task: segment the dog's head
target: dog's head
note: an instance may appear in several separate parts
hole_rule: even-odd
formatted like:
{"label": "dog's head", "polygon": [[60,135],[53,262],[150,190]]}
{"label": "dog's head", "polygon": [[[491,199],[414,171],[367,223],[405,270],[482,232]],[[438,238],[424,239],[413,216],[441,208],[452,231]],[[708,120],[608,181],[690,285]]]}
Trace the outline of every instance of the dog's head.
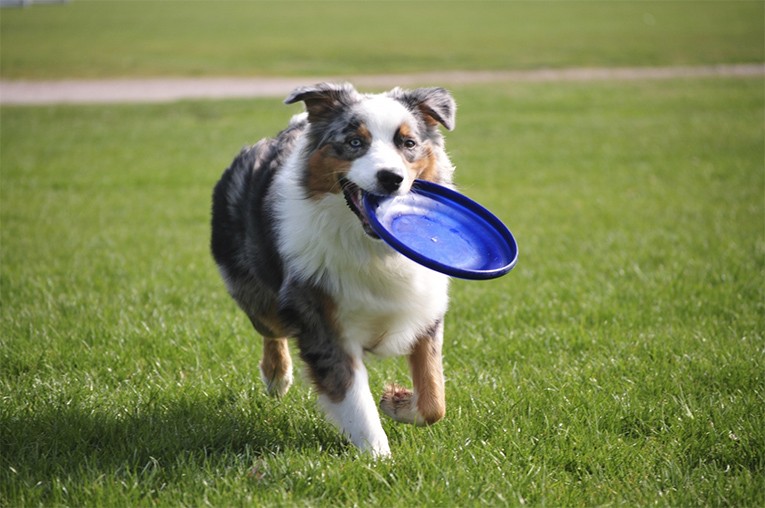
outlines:
{"label": "dog's head", "polygon": [[380,195],[398,195],[408,193],[415,178],[450,184],[453,168],[444,151],[442,137],[438,129],[438,123],[450,130],[454,128],[456,105],[450,94],[442,88],[395,89],[378,95],[361,94],[348,84],[323,84],[297,88],[286,98],[285,103],[290,104],[300,101],[305,103],[310,127],[307,133],[306,168],[303,184],[310,198],[320,198],[327,194],[344,194],[349,207],[361,218],[367,232],[371,234],[363,214],[362,191]]}

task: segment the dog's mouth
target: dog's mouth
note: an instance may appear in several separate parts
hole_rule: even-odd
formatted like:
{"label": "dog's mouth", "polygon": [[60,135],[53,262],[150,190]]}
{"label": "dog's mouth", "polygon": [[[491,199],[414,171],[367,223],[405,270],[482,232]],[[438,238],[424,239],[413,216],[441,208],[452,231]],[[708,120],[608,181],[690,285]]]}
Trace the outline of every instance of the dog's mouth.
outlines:
{"label": "dog's mouth", "polygon": [[341,178],[340,183],[345,199],[347,205],[359,219],[364,230],[367,235],[375,239],[379,239],[378,235],[372,228],[364,207],[363,200],[364,192],[361,188],[345,178]]}

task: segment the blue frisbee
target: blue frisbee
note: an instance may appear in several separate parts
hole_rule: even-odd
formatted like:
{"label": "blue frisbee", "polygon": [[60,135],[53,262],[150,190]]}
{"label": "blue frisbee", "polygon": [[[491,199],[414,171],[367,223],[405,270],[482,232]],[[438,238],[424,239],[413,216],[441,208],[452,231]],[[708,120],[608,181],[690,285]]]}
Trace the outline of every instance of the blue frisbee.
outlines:
{"label": "blue frisbee", "polygon": [[416,180],[410,193],[402,196],[388,197],[364,193],[364,207],[371,227],[388,245],[405,256],[422,265],[450,276],[466,279],[481,280],[496,278],[506,274],[516,265],[518,254],[517,244],[511,232],[498,218],[480,204],[449,188],[425,180]]}

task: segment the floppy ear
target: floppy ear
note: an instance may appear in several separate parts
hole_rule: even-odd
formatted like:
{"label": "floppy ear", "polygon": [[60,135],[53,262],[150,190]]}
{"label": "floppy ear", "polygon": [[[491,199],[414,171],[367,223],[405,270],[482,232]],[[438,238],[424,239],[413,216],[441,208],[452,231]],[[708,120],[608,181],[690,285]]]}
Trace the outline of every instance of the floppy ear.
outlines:
{"label": "floppy ear", "polygon": [[358,94],[351,84],[345,83],[336,84],[332,83],[320,83],[315,85],[299,87],[292,91],[290,95],[284,100],[284,104],[292,104],[301,101],[305,103],[309,117],[309,121],[329,117],[334,112],[358,100]]}
{"label": "floppy ear", "polygon": [[453,130],[455,126],[456,104],[450,93],[446,90],[442,88],[419,88],[411,90],[404,90],[399,88],[395,88],[389,92],[390,96],[402,102],[412,110],[418,110],[424,117],[427,123],[432,126],[439,123],[449,130]]}

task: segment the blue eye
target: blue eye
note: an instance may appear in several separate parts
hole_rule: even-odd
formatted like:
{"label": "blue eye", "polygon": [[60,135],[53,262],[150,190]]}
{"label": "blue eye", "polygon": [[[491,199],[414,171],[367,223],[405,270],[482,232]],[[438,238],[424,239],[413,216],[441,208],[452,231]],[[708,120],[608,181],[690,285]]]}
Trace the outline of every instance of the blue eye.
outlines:
{"label": "blue eye", "polygon": [[360,148],[363,146],[363,142],[360,138],[356,137],[349,139],[347,142],[350,147],[356,149]]}

